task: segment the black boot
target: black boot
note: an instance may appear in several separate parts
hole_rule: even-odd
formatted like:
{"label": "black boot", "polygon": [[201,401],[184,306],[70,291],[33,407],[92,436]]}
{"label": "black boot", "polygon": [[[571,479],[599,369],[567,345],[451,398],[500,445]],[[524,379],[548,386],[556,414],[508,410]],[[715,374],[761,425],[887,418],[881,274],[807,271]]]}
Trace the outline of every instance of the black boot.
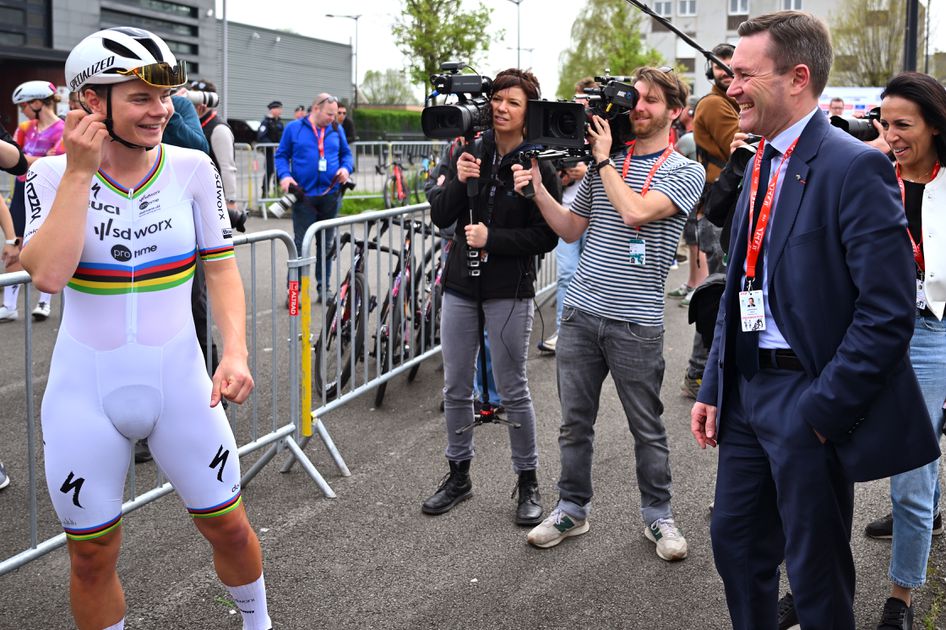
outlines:
{"label": "black boot", "polygon": [[427,514],[436,515],[448,512],[458,503],[472,497],[472,484],[469,474],[471,459],[459,462],[449,461],[450,471],[441,482],[436,492],[422,504],[422,512]]}
{"label": "black boot", "polygon": [[535,470],[526,470],[519,473],[517,485],[513,492],[513,497],[518,493],[518,504],[515,521],[517,525],[527,526],[536,525],[542,522],[543,516],[543,510]]}

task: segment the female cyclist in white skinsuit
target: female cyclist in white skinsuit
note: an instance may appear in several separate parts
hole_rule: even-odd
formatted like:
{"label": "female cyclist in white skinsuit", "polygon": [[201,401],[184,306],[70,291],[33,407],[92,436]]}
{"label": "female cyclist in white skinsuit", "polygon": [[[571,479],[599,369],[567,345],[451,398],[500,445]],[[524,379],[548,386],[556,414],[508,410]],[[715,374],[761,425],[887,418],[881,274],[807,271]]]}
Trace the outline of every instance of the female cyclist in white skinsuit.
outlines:
{"label": "female cyclist in white skinsuit", "polygon": [[[121,540],[121,508],[124,483],[135,440],[147,437],[154,457],[213,548],[215,569],[242,611],[245,630],[269,630],[260,546],[242,507],[237,447],[219,401],[223,397],[241,404],[254,388],[246,361],[244,293],[235,261],[220,179],[206,154],[159,144],[170,112],[169,89],[185,83],[186,73],[161,38],[138,28],[105,29],[86,38],[72,51],[66,63],[66,79],[88,109],[69,112],[63,137],[68,155],[36,162],[26,181],[27,221],[22,261],[40,290],[66,293],[66,306],[41,410],[48,490],[69,540],[72,612],[80,630],[122,629],[126,606],[115,569]],[[203,259],[215,319],[223,337],[224,353],[212,380],[207,377],[191,318],[190,287],[198,254]]]}

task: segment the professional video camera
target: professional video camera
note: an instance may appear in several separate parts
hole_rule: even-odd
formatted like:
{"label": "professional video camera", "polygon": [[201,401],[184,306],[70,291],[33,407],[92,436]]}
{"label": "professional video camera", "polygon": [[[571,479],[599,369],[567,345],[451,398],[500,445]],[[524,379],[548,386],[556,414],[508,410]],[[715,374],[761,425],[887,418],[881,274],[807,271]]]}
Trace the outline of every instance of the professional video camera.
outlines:
{"label": "professional video camera", "polygon": [[219,95],[215,92],[211,92],[195,90],[188,90],[185,96],[190,102],[196,106],[200,105],[204,105],[209,108],[214,108],[218,106],[219,102]]}
{"label": "professional video camera", "polygon": [[[587,106],[575,101],[570,102],[535,100],[529,102],[526,124],[527,134],[526,141],[560,149],[583,149],[586,145],[585,139],[587,127],[594,115],[604,118],[612,127],[612,137],[614,134],[616,121],[636,106],[638,94],[635,88],[631,85],[632,79],[627,77],[612,77],[607,69],[604,76],[594,78],[600,87],[588,88],[583,95],[576,95],[576,99],[587,100]],[[629,138],[625,138],[631,127],[625,122],[620,134],[625,142]]]}
{"label": "professional video camera", "polygon": [[458,74],[467,65],[460,62],[445,62],[440,65],[445,74],[431,75],[431,82],[435,89],[428,99],[441,95],[457,95],[459,102],[454,104],[432,105],[425,107],[422,112],[421,121],[423,132],[428,137],[438,139],[452,139],[462,135],[471,138],[476,134],[488,128],[491,123],[490,93],[492,88],[492,79],[476,74]]}
{"label": "professional video camera", "polygon": [[864,118],[858,118],[851,116],[841,116],[831,115],[830,121],[833,126],[837,127],[851,135],[858,140],[867,141],[876,139],[879,135],[872,122],[880,119],[880,107],[875,107],[868,111]]}

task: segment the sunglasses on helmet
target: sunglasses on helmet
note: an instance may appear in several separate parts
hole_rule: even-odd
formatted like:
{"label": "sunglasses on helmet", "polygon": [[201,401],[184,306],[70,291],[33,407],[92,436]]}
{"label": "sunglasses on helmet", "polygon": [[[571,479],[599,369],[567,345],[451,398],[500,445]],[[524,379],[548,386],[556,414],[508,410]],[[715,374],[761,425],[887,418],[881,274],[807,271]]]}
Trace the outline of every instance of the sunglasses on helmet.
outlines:
{"label": "sunglasses on helmet", "polygon": [[134,68],[128,70],[118,71],[118,74],[128,76],[132,75],[154,87],[165,88],[175,88],[183,85],[187,82],[186,61],[180,60],[177,65],[172,66],[164,62],[156,63]]}

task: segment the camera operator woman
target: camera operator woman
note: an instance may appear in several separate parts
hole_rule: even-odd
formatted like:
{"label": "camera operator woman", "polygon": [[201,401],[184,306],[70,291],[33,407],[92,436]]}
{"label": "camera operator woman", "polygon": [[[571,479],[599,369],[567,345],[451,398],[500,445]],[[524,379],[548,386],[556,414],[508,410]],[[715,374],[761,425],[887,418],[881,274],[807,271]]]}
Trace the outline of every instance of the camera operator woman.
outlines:
{"label": "camera operator woman", "polygon": [[[59,101],[55,86],[47,81],[29,81],[19,85],[13,92],[12,101],[20,108],[27,120],[18,127],[15,133],[15,141],[21,148],[29,166],[43,156],[61,154],[64,150],[62,139],[64,123],[56,114],[56,105]],[[16,177],[10,209],[13,218],[16,246],[20,246],[26,221],[25,182],[26,174]],[[18,320],[17,299],[20,285],[13,285],[4,288],[3,304],[0,308],[0,322]],[[31,315],[37,320],[44,320],[50,315],[50,294],[40,292],[37,304]],[[11,272],[22,269],[18,262],[13,261],[6,269]]]}
{"label": "camera operator woman", "polygon": [[[521,426],[509,429],[513,468],[517,475],[518,501],[515,523],[530,526],[543,520],[536,471],[538,463],[535,428],[535,415],[526,375],[526,362],[532,325],[535,269],[533,256],[551,251],[558,241],[533,202],[513,191],[512,166],[523,147],[528,100],[539,98],[539,83],[533,74],[513,68],[497,74],[491,89],[492,127],[472,143],[472,151],[459,153],[452,173],[443,184],[443,194],[431,196],[431,216],[438,228],[457,224],[453,251],[447,262],[441,333],[443,341],[444,393],[447,439],[446,456],[451,470],[434,494],[423,503],[422,510],[428,514],[443,514],[473,494],[469,469],[474,452],[472,431],[457,432],[473,421],[472,383],[481,336],[480,321],[484,321],[490,340],[493,371],[501,402],[510,422]],[[542,163],[543,184],[560,198],[560,183],[550,163]],[[479,178],[478,194],[473,201],[475,221],[471,224],[466,183],[472,178]],[[479,276],[472,276],[468,267],[470,250],[479,250]]]}
{"label": "camera operator woman", "polygon": [[[937,436],[943,431],[943,402],[946,397],[946,324],[942,321],[946,304],[946,247],[934,246],[933,235],[946,231],[946,171],[941,167],[946,161],[946,93],[936,80],[924,73],[906,72],[892,78],[882,93],[881,118],[882,136],[896,160],[896,169],[916,264],[917,307],[914,333],[910,346],[910,356]],[[882,628],[909,628],[913,615],[910,591],[924,584],[932,532],[943,533],[939,511],[938,459],[923,467],[891,478],[892,514],[868,524],[865,534],[875,538],[893,538],[888,577],[892,583],[892,592],[883,609]]]}

